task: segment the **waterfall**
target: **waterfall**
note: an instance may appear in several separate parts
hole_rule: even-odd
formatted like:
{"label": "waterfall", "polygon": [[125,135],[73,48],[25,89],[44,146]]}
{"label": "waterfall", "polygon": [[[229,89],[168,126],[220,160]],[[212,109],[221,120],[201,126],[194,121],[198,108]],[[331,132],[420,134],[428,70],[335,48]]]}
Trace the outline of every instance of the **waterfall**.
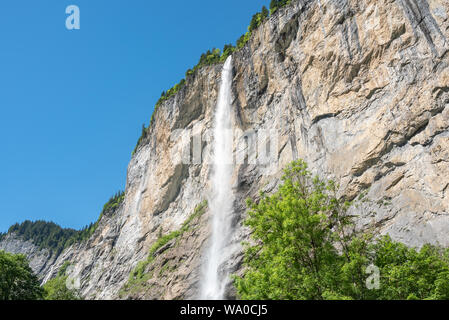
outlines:
{"label": "waterfall", "polygon": [[230,241],[232,234],[232,226],[233,204],[234,200],[231,182],[231,178],[233,170],[233,137],[231,115],[232,59],[232,55],[226,59],[221,76],[221,85],[218,98],[214,122],[213,138],[212,173],[211,180],[212,194],[209,201],[209,206],[211,217],[211,234],[209,242],[209,246],[205,256],[203,267],[203,276],[200,297],[203,299],[218,300],[224,298],[225,288],[229,281],[229,272],[222,267],[229,252],[226,252],[226,248]]}

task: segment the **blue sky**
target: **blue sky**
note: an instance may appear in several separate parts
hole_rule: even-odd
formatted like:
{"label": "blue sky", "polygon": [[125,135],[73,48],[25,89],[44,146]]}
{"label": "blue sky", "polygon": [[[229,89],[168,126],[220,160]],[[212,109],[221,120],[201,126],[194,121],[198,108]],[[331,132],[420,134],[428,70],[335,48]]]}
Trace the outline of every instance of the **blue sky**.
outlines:
{"label": "blue sky", "polygon": [[[80,228],[96,220],[104,203],[117,191],[125,187],[127,166],[133,149],[140,134],[142,123],[148,124],[155,104],[162,91],[166,90],[183,78],[186,70],[196,64],[201,53],[213,47],[222,48],[225,43],[232,43],[245,32],[252,15],[264,5],[268,6],[269,0],[186,1],[114,0],[1,0],[0,5],[0,148],[0,232],[6,231],[11,224],[28,219],[53,221],[65,227]],[[70,4],[78,5],[81,13],[81,29],[69,31],[65,26],[66,15],[65,8]]]}

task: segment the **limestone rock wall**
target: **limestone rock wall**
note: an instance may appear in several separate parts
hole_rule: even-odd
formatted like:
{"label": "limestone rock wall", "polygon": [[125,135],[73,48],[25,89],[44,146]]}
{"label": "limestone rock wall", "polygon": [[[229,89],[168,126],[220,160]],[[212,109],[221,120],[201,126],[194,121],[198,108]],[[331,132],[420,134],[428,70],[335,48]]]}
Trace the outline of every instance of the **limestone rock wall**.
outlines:
{"label": "limestone rock wall", "polygon": [[[259,190],[270,192],[276,188],[283,167],[293,159],[305,158],[313,172],[340,183],[340,194],[352,200],[364,193],[367,199],[355,211],[359,228],[375,228],[379,234],[389,233],[393,238],[414,247],[429,242],[449,246],[449,3],[445,0],[300,0],[280,10],[254,32],[252,38],[244,48],[234,54],[233,106],[234,110],[233,121],[236,133],[269,130],[277,137],[278,143],[274,147],[275,161],[265,164],[246,161],[236,165],[234,174],[235,208],[235,233],[231,245],[238,247],[241,240],[248,239],[248,231],[241,226],[245,213],[244,199],[257,196]],[[44,281],[55,275],[64,261],[72,261],[71,276],[80,277],[82,294],[88,299],[116,299],[130,272],[148,253],[150,247],[160,236],[179,229],[198,204],[209,197],[209,153],[211,140],[205,139],[200,146],[205,156],[200,162],[185,163],[179,141],[192,135],[207,134],[211,128],[220,82],[221,64],[203,68],[187,80],[186,86],[158,108],[149,135],[129,163],[125,202],[114,214],[103,218],[98,229],[89,241],[69,248],[45,268],[39,270]],[[196,222],[195,230],[182,236],[177,245],[165,249],[150,269],[159,276],[152,278],[137,291],[122,298],[158,299],[195,298],[200,279],[202,254],[207,243],[208,231],[208,213]],[[238,253],[228,261],[228,268],[240,272],[242,254]],[[234,149],[241,150],[237,142]]]}

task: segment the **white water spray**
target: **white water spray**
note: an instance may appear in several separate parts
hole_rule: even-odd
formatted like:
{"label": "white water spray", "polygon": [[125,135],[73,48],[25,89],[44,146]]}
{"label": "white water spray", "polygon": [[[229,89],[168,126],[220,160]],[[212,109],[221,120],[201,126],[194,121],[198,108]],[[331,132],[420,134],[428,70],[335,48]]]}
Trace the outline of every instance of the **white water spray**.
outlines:
{"label": "white water spray", "polygon": [[201,299],[219,300],[224,298],[225,290],[229,280],[229,272],[222,267],[227,255],[226,249],[232,235],[232,227],[233,203],[234,199],[231,182],[231,178],[233,170],[233,152],[232,145],[233,137],[232,133],[231,106],[232,66],[232,55],[225,62],[222,73],[222,80],[216,108],[214,123],[213,170],[211,179],[212,185],[212,195],[209,201],[209,205],[211,216],[211,236],[208,250],[205,256],[201,291],[200,295]]}

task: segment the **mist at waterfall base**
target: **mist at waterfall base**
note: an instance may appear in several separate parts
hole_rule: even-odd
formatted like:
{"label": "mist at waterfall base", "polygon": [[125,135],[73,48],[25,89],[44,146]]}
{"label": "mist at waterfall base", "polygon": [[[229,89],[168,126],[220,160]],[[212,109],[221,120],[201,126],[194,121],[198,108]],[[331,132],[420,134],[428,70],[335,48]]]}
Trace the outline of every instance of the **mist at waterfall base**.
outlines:
{"label": "mist at waterfall base", "polygon": [[211,218],[211,233],[209,241],[209,246],[204,257],[202,280],[200,291],[200,298],[208,300],[219,300],[224,298],[226,286],[229,282],[229,271],[222,268],[222,266],[230,252],[226,252],[226,248],[232,235],[232,226],[233,204],[234,200],[231,181],[233,169],[232,144],[231,97],[232,75],[232,55],[226,59],[221,76],[221,84],[215,114],[213,134],[214,134],[213,156],[211,182],[212,194],[209,200],[209,207]]}

